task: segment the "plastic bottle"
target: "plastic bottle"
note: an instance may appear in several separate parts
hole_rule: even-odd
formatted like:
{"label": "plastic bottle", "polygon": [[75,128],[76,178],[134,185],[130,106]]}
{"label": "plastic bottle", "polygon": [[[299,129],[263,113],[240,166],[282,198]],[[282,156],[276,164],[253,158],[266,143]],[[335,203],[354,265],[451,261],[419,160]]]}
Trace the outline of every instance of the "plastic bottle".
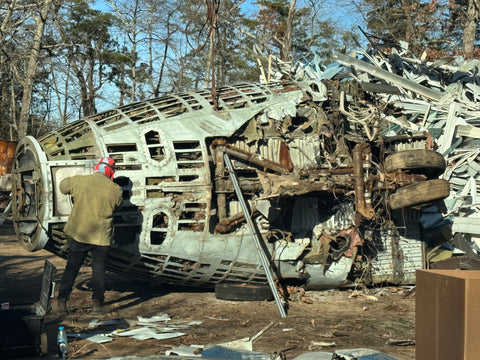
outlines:
{"label": "plastic bottle", "polygon": [[67,335],[65,330],[63,326],[60,326],[58,330],[57,339],[57,343],[58,357],[62,359],[66,359],[68,347]]}

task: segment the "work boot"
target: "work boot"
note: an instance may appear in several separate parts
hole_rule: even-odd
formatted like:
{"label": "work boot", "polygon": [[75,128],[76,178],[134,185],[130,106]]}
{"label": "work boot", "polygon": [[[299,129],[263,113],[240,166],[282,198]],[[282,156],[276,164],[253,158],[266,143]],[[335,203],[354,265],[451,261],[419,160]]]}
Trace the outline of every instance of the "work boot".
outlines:
{"label": "work boot", "polygon": [[57,310],[57,314],[60,315],[67,315],[68,311],[67,304],[67,299],[65,298],[58,298]]}
{"label": "work boot", "polygon": [[97,299],[93,299],[93,303],[92,314],[105,314],[109,312],[109,311],[108,307],[104,305],[101,301]]}

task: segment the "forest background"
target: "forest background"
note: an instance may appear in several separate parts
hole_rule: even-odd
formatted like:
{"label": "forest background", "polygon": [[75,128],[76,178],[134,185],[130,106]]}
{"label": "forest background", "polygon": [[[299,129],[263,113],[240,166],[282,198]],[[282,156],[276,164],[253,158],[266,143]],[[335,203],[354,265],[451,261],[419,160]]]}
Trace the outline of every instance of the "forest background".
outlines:
{"label": "forest background", "polygon": [[477,38],[480,9],[480,0],[269,0],[203,0],[104,0],[100,1],[78,0],[0,0],[0,139],[16,141],[27,135],[36,137],[75,120],[101,111],[173,92],[179,92],[209,87],[216,88],[241,82],[259,82],[260,67],[267,68],[268,58],[280,62],[307,61],[315,57],[325,65],[331,62],[333,54],[367,47],[388,50],[402,41],[408,43],[411,56],[431,61],[447,57],[453,62],[458,55],[467,58],[480,57]]}

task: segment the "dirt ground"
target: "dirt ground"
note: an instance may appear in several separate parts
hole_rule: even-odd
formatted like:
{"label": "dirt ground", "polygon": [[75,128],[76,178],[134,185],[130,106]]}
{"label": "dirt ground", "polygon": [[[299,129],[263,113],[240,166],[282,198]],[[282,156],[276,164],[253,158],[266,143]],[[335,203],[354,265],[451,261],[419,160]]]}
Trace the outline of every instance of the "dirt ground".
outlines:
{"label": "dirt ground", "polygon": [[[308,291],[304,293],[299,289],[293,289],[286,318],[281,318],[275,302],[242,302],[217,300],[213,291],[207,290],[166,286],[117,274],[107,273],[106,303],[113,309],[109,315],[96,316],[91,314],[91,293],[87,287],[91,268],[83,267],[69,302],[72,312],[69,316],[59,317],[53,311],[45,316],[42,330],[48,334],[48,354],[42,359],[56,359],[56,332],[59,325],[64,325],[68,333],[80,333],[105,332],[120,328],[128,328],[138,316],[149,317],[160,314],[168,314],[171,319],[168,323],[186,324],[192,321],[202,322],[183,329],[183,336],[166,340],[138,340],[128,337],[117,337],[111,342],[99,344],[86,339],[69,338],[69,359],[102,359],[112,357],[162,355],[167,351],[182,345],[201,345],[214,344],[251,337],[273,321],[276,323],[253,343],[253,350],[268,353],[281,353],[285,359],[292,359],[301,354],[316,351],[332,352],[338,349],[367,348],[374,349],[403,360],[414,359],[415,293],[408,287],[378,287],[359,291],[347,290]],[[28,252],[17,243],[11,222],[7,221],[0,229],[0,302],[20,303],[38,301],[44,262],[47,258],[57,269],[58,282],[65,266],[65,261],[43,250],[33,253]],[[115,319],[122,320],[112,328],[90,328],[89,323],[96,318],[100,322]],[[398,341],[403,345],[392,345],[392,340]]]}

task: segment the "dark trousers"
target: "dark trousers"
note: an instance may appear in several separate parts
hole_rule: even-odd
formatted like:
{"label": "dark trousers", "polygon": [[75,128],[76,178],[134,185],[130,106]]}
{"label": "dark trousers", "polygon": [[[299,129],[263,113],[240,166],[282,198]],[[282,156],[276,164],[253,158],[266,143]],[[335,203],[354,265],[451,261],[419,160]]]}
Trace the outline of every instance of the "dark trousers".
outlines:
{"label": "dark trousers", "polygon": [[102,246],[80,243],[71,238],[69,240],[69,248],[66,267],[62,277],[58,297],[68,299],[79,271],[89,251],[91,253],[92,263],[92,298],[99,300],[102,304],[104,300],[105,284],[105,261],[109,250],[109,246]]}

